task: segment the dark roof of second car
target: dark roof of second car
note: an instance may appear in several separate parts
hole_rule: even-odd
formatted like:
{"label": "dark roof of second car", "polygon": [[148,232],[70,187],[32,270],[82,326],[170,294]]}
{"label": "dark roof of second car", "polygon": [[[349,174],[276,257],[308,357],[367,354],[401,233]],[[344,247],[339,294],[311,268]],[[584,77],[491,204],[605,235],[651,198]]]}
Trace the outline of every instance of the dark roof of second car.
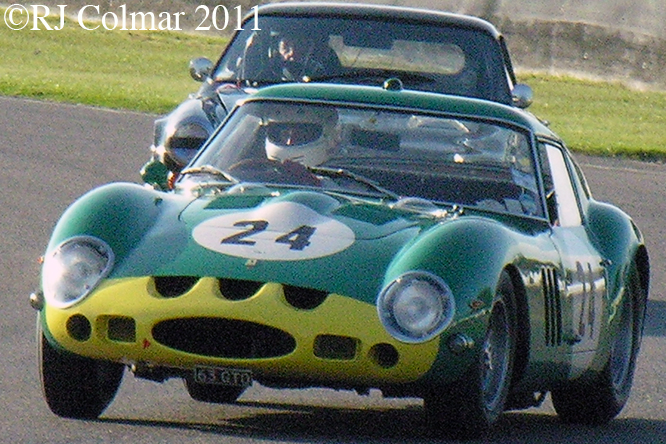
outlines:
{"label": "dark roof of second car", "polygon": [[475,29],[486,33],[497,39],[500,35],[499,31],[490,23],[482,19],[471,16],[418,8],[371,4],[332,3],[326,2],[303,2],[297,3],[278,3],[259,6],[259,16],[266,16],[272,15],[279,16],[285,15],[294,16],[314,16],[355,17],[383,19],[401,20],[409,22],[429,23]]}

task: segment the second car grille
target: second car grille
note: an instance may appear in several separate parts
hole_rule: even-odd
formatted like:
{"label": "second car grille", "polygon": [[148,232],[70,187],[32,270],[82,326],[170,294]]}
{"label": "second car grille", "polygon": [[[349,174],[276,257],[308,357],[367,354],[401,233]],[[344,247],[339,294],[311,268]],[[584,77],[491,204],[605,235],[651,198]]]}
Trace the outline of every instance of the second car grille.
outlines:
{"label": "second car grille", "polygon": [[254,323],[227,319],[196,317],[163,321],[154,326],[152,333],[155,340],[165,346],[185,352],[204,356],[224,358],[252,359],[269,358],[283,356],[293,352],[296,346],[295,339],[287,333],[275,328]]}

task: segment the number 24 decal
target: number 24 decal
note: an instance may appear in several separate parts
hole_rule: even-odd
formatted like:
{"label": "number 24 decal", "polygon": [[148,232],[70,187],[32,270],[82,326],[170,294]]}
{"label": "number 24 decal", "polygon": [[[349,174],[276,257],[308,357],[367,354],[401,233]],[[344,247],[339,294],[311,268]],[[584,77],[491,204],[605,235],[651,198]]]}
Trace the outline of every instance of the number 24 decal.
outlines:
{"label": "number 24 decal", "polygon": [[[234,227],[248,227],[239,233],[226,237],[221,240],[221,244],[248,245],[254,245],[257,243],[250,238],[256,234],[267,230],[269,225],[268,221],[262,220],[245,220],[234,223]],[[317,228],[307,225],[302,225],[297,228],[276,238],[275,242],[289,245],[289,250],[297,250],[301,251],[310,245],[310,239],[315,232]]]}

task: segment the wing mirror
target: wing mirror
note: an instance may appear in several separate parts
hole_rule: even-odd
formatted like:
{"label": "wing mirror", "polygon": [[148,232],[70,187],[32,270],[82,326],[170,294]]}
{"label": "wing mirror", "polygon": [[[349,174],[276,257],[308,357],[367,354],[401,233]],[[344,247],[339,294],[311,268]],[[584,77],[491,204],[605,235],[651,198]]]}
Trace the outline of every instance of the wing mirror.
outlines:
{"label": "wing mirror", "polygon": [[194,80],[198,82],[202,82],[211,76],[214,66],[212,61],[207,58],[203,57],[199,57],[194,59],[190,61],[189,66],[189,71],[191,76]]}
{"label": "wing mirror", "polygon": [[525,84],[516,84],[513,89],[512,94],[512,99],[514,106],[519,108],[524,109],[528,108],[532,103],[533,99],[533,92],[531,87]]}

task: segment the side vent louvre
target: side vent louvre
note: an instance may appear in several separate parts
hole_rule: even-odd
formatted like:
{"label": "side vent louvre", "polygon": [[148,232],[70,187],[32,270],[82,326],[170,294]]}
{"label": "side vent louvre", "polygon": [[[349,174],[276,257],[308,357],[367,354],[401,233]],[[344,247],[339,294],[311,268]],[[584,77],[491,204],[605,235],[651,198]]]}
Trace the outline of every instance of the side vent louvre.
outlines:
{"label": "side vent louvre", "polygon": [[542,275],[545,315],[545,340],[547,346],[558,346],[562,344],[562,312],[559,291],[558,277],[555,269],[543,269],[541,273]]}

